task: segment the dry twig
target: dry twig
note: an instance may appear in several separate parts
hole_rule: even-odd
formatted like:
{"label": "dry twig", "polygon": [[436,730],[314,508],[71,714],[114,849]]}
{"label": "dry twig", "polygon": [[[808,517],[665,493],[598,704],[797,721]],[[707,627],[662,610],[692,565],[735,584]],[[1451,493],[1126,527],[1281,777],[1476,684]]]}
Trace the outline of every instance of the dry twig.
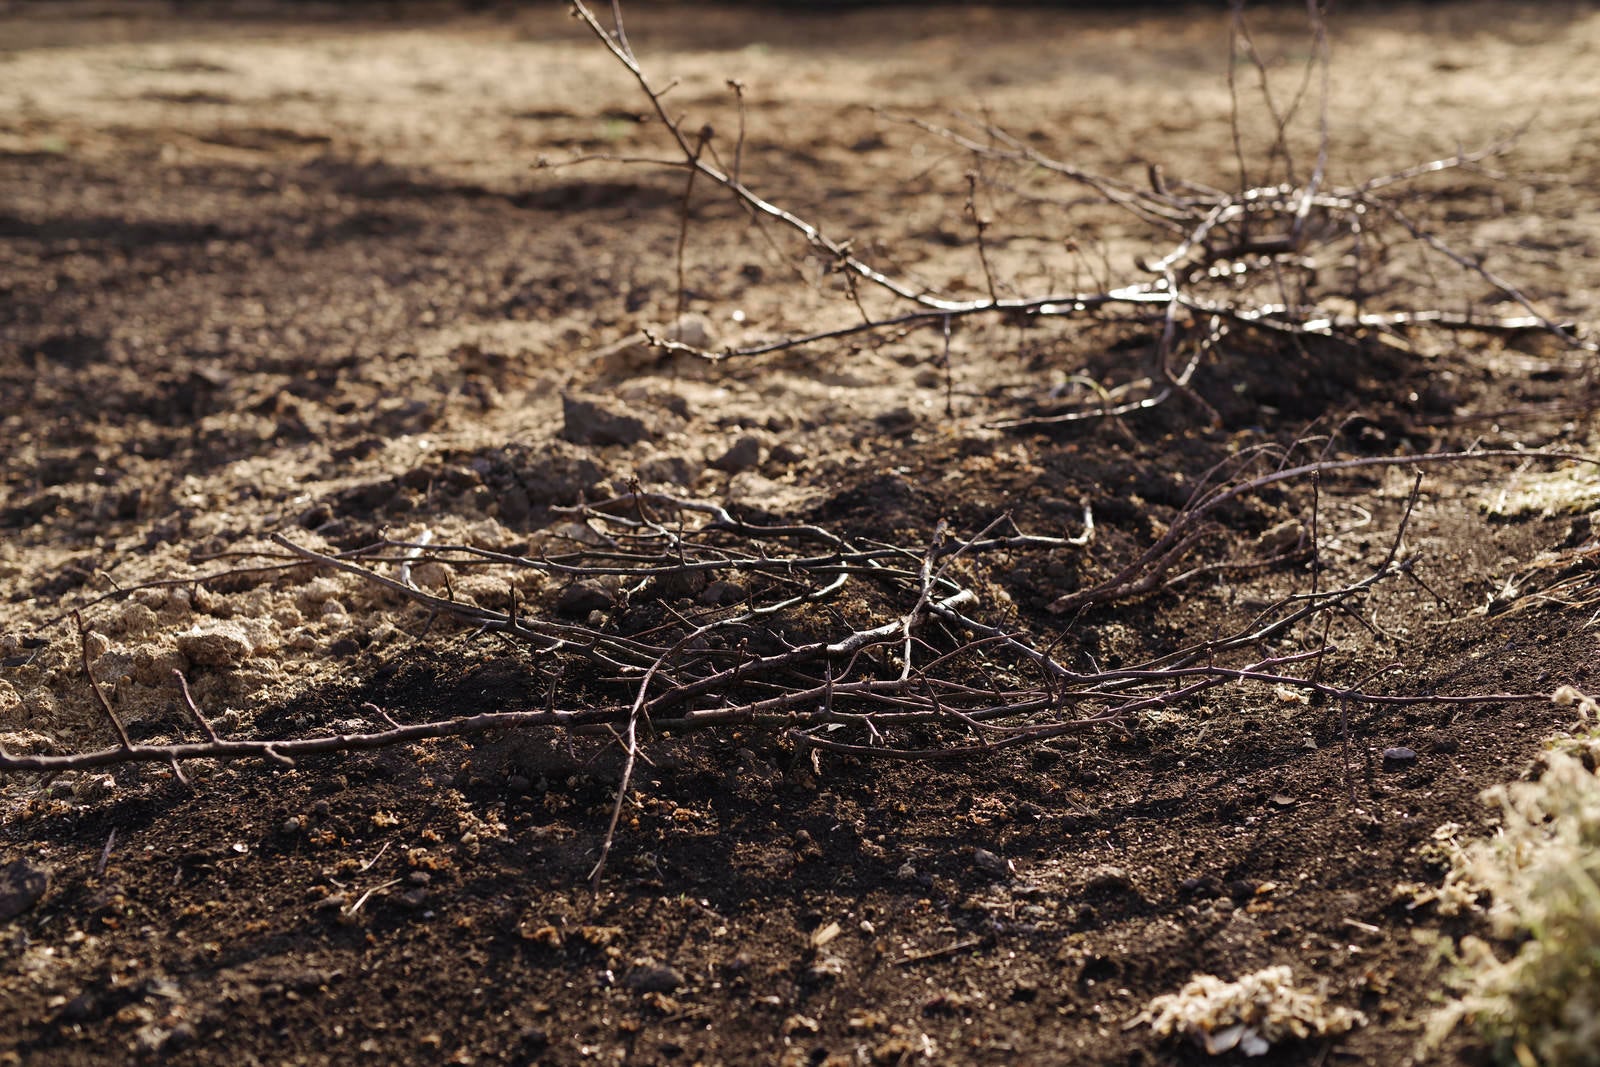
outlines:
{"label": "dry twig", "polygon": [[[1242,3],[1235,3],[1231,51],[1252,64],[1273,132],[1263,170],[1252,175],[1241,133],[1243,106],[1231,62],[1228,75],[1240,187],[1231,193],[1168,178],[1161,167],[1151,167],[1147,186],[1105,176],[1048,155],[988,119],[964,121],[965,130],[910,116],[887,116],[933,135],[972,157],[977,166],[968,172],[964,214],[972,221],[985,292],[974,299],[957,299],[877,267],[855,253],[855,239],[830,236],[814,223],[758,195],[743,180],[743,85],[735,87],[741,129],[732,172],[719,167],[710,126],[689,133],[683,117],[675,115],[627,42],[618,5],[611,5],[615,29],[606,29],[584,0],[572,0],[573,11],[632,76],[666,131],[678,155],[664,158],[585,156],[546,166],[597,161],[652,164],[688,171],[687,189],[698,175],[727,192],[752,218],[786,226],[844,275],[847,296],[863,318],[855,322],[709,352],[670,338],[652,338],[660,348],[715,360],[753,356],[869,334],[895,333],[926,325],[948,330],[954,318],[997,315],[1011,321],[1102,320],[1119,309],[1156,330],[1146,392],[1115,403],[995,421],[996,427],[1013,428],[1129,414],[1162,404],[1176,392],[1197,398],[1191,384],[1195,371],[1235,333],[1267,334],[1296,346],[1305,337],[1330,338],[1356,347],[1377,336],[1417,330],[1511,333],[1545,331],[1578,351],[1600,351],[1574,324],[1550,318],[1526,293],[1405,212],[1396,193],[1419,178],[1449,170],[1469,170],[1509,149],[1511,139],[1339,187],[1328,183],[1330,70],[1326,26],[1316,0],[1307,3],[1313,46],[1298,87],[1285,107],[1274,96],[1269,69],[1244,24]],[[1006,297],[987,239],[992,223],[977,207],[986,167],[1045,172],[1074,184],[1154,230],[1153,252],[1138,261],[1138,275],[1097,289]],[[1527,313],[1509,317],[1405,305],[1373,307],[1382,292],[1407,293],[1395,271],[1397,236],[1442,256],[1457,269]],[[1297,166],[1290,130],[1315,81],[1319,89],[1315,162],[1304,175]],[[858,287],[874,288],[900,309],[877,317],[865,312]]]}
{"label": "dry twig", "polygon": [[[267,759],[286,764],[305,756],[362,751],[423,740],[538,728],[618,738],[625,753],[612,815],[593,874],[597,885],[630,792],[631,770],[649,737],[662,732],[757,727],[781,732],[800,748],[867,758],[926,760],[986,753],[1067,734],[1113,728],[1225,686],[1290,686],[1347,704],[1386,706],[1545,700],[1544,693],[1395,693],[1328,679],[1326,619],[1413,566],[1400,547],[1416,496],[1415,486],[1386,553],[1365,575],[1347,584],[1284,597],[1229,633],[1209,637],[1147,662],[1117,669],[1078,670],[1009,613],[983,605],[983,556],[1003,551],[1010,559],[1086,547],[1093,521],[1075,538],[1031,536],[1003,515],[972,536],[957,536],[941,525],[922,546],[902,546],[849,538],[812,523],[760,524],[742,520],[719,504],[637,491],[565,511],[595,535],[559,554],[527,558],[451,543],[388,541],[337,557],[276,537],[290,558],[350,573],[434,614],[526,644],[550,661],[554,678],[576,677],[563,688],[553,680],[547,707],[400,723],[383,713],[387,728],[280,738],[228,738],[217,733],[176,680],[201,739],[135,743],[120,729],[111,748],[27,756],[0,750],[0,772],[57,772],[150,761]],[[1270,487],[1364,469],[1425,466],[1531,454],[1499,452],[1328,460],[1202,483],[1166,533],[1109,577],[1062,598],[1054,607],[1072,617],[1171,588],[1208,568],[1178,565],[1215,530],[1211,517],[1226,503]],[[561,620],[531,602],[501,611],[443,597],[384,572],[412,574],[420,563],[539,572],[557,581],[602,583],[615,591],[613,607],[584,621]],[[619,693],[614,700],[594,699],[597,685]],[[1320,631],[1308,648],[1294,632]]]}

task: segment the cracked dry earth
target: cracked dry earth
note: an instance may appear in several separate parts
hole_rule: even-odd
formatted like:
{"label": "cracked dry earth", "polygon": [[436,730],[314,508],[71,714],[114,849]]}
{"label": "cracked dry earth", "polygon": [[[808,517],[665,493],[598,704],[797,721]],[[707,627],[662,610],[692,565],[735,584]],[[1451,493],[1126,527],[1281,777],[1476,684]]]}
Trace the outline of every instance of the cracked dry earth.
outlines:
{"label": "cracked dry earth", "polygon": [[[372,728],[370,704],[401,723],[542,706],[557,674],[548,655],[449,621],[352,575],[302,566],[199,580],[279,553],[273,533],[322,552],[415,537],[535,556],[586,536],[565,508],[642,487],[923,553],[940,521],[968,537],[1004,513],[1030,534],[1095,537],[1084,547],[998,553],[963,561],[984,617],[1032,634],[1076,670],[1135,664],[1234,629],[1312,580],[1305,554],[1269,561],[1281,532],[1311,533],[1326,580],[1357,580],[1391,551],[1414,483],[1406,468],[1345,473],[1252,494],[1219,513],[1185,567],[1224,564],[1177,588],[1061,616],[1050,605],[1114,573],[1159,538],[1209,469],[1261,445],[1344,459],[1461,448],[1590,448],[1596,399],[1591,360],[1534,336],[1420,335],[1370,349],[1243,342],[1197,371],[1196,394],[1124,418],[1006,431],[990,424],[1077,404],[1140,376],[1149,323],[963,323],[950,341],[926,330],[711,365],[639,344],[646,327],[718,347],[848,322],[856,313],[829,267],[703,188],[690,208],[679,316],[680,172],[610,164],[534,169],[538,157],[661,154],[664,138],[623,70],[561,9],[354,8],[263,2],[237,6],[41,3],[0,5],[0,734],[12,754],[81,752],[114,744],[80,657],[138,742],[193,739],[171,671],[226,736],[285,738]],[[1159,706],[1110,728],[955,759],[897,763],[800,749],[782,728],[648,737],[601,892],[587,889],[623,764],[609,735],[509,732],[281,764],[144,764],[0,782],[0,1063],[1170,1063],[1210,1057],[1139,1022],[1145,1004],[1204,973],[1227,979],[1286,965],[1298,989],[1362,1020],[1347,1033],[1277,1043],[1265,1063],[1405,1063],[1443,986],[1430,939],[1486,930],[1415,905],[1397,886],[1440,882],[1436,827],[1489,828],[1479,791],[1519,775],[1570,713],[1545,702],[1345,706],[1245,685]],[[786,9],[646,5],[629,16],[633,46],[694,124],[736,129],[728,78],[746,86],[745,181],[899,271],[974,296],[985,284],[963,205],[970,159],[875,108],[936,120],[983,109],[1046,153],[1137,181],[1151,163],[1200,182],[1234,183],[1224,25],[1210,14],[932,8],[809,15]],[[1529,126],[1500,176],[1458,170],[1420,183],[1413,204],[1560,318],[1586,319],[1594,306],[1600,21],[1584,7],[1486,2],[1347,11],[1333,23],[1332,168],[1350,182]],[[1327,679],[1385,694],[1533,694],[1594,685],[1592,486],[1576,471],[1500,459],[1427,467],[1403,540],[1410,571],[1327,617]],[[994,186],[996,270],[1026,293],[1075,275],[1127,274],[1145,249],[1123,215],[1017,198]],[[619,622],[551,577],[418,565],[417,582],[471,603]],[[1485,299],[1484,285],[1419,259],[1417,289],[1450,309]],[[1303,29],[1265,14],[1255,32],[1271,54],[1304,58]],[[820,608],[812,627],[910,606],[854,600]],[[573,680],[572,699],[616,700],[617,681],[594,670]],[[1433,1060],[1481,1055],[1459,1031]]]}

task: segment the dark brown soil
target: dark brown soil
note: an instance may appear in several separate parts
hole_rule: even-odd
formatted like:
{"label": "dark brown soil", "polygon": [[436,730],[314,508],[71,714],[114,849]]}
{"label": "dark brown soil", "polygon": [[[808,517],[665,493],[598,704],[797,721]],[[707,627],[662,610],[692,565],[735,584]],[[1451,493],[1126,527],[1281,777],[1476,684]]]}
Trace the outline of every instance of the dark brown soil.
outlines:
{"label": "dark brown soil", "polygon": [[[991,421],[1055,409],[1080,373],[1114,386],[1137,377],[1153,338],[1141,324],[962,327],[946,375],[936,332],[709,366],[639,354],[618,341],[674,318],[682,175],[626,165],[533,171],[536,156],[665,151],[625,74],[560,11],[468,13],[424,6],[387,19],[264,2],[232,15],[141,5],[18,4],[0,15],[0,701],[0,737],[13,751],[83,751],[110,743],[80,666],[72,608],[102,637],[94,669],[141,740],[182,732],[164,670],[183,630],[222,619],[250,635],[253,654],[191,672],[199,703],[242,736],[298,737],[359,717],[369,701],[403,722],[541,705],[547,667],[536,653],[430,620],[399,600],[307,572],[116,593],[215,570],[279,530],[338,551],[392,533],[525,551],[576,502],[643,482],[861,538],[924,546],[940,520],[969,535],[1006,511],[1024,531],[1076,535],[1089,504],[1098,536],[1081,554],[972,562],[992,609],[1080,666],[1133,664],[1241,626],[1273,599],[1310,588],[1305,559],[1221,570],[1171,591],[1062,617],[1049,604],[1116,571],[1161,535],[1206,471],[1256,445],[1343,458],[1459,449],[1589,447],[1596,394],[1587,362],[1538,337],[1418,336],[1404,344],[1304,349],[1257,339],[1202,367],[1191,396],[1122,419],[1002,432]],[[1569,713],[1545,702],[1399,706],[1290,701],[1260,687],[1216,690],[1109,729],[952,761],[893,762],[801,754],[784,734],[752,730],[650,739],[600,895],[587,887],[622,765],[609,739],[504,734],[276,766],[195,766],[185,787],[164,767],[9,778],[0,794],[0,865],[24,858],[51,877],[42,897],[0,926],[0,1063],[1166,1063],[1209,1059],[1134,1022],[1146,1003],[1202,972],[1230,978],[1276,963],[1368,1021],[1345,1037],[1280,1044],[1261,1063],[1406,1063],[1443,988],[1428,935],[1482,929],[1411,906],[1402,884],[1439,882],[1438,826],[1488,827],[1479,792],[1518,775]],[[1223,25],[1213,14],[906,9],[835,15],[650,5],[629,24],[634,46],[683,108],[733,129],[725,79],[747,84],[746,181],[900,268],[983,286],[963,208],[967,159],[867,106],[933,118],[983,106],[1044,151],[1137,180],[1151,161],[1196,180],[1232,182]],[[1423,186],[1415,210],[1452,226],[1555,316],[1583,317],[1595,293],[1597,19],[1586,9],[1496,3],[1362,12],[1334,25],[1334,156],[1344,181],[1449,152],[1539,114],[1503,177],[1461,172]],[[1328,621],[1327,680],[1385,694],[1532,694],[1595,685],[1587,503],[1561,494],[1550,514],[1514,506],[1540,470],[1501,460],[1427,467],[1400,553],[1412,566]],[[736,209],[706,193],[691,213],[686,300],[719,344],[849,321],[855,312],[804,254],[766,244]],[[1192,561],[1252,563],[1264,532],[1317,513],[1324,581],[1355,581],[1393,548],[1413,476],[1398,467],[1273,488],[1223,510]],[[558,438],[571,391],[622,403],[648,428],[638,443],[574,445]],[[1141,252],[1116,215],[1088,210],[1070,236],[1120,272]],[[1037,259],[1026,242],[1060,217],[995,193],[1019,287]],[[1451,308],[1486,297],[1480,280],[1435,282],[1418,266],[1417,289]],[[1293,56],[1299,30],[1276,14],[1259,27],[1264,48]],[[748,470],[712,464],[746,435],[761,445]],[[1463,1032],[1434,1057],[1444,1063],[1481,1055]]]}

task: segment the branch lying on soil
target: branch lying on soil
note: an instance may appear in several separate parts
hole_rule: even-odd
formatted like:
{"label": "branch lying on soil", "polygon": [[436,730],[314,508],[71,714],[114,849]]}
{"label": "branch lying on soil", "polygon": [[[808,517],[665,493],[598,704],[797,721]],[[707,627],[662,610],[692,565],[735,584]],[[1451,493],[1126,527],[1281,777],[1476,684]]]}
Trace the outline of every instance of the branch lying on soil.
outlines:
{"label": "branch lying on soil", "polygon": [[[287,764],[302,756],[367,750],[431,739],[533,729],[617,737],[627,756],[616,804],[629,796],[629,771],[647,733],[756,727],[783,732],[798,748],[868,758],[925,760],[987,753],[1072,733],[1113,728],[1225,686],[1283,687],[1341,702],[1378,706],[1543,701],[1545,693],[1397,694],[1320,678],[1332,646],[1323,635],[1293,652],[1272,652],[1271,644],[1336,611],[1345,611],[1382,582],[1409,574],[1414,562],[1401,548],[1421,479],[1420,471],[1386,554],[1363,576],[1342,586],[1284,596],[1237,629],[1128,668],[1078,671],[1003,608],[984,607],[983,556],[1004,551],[1011,566],[1030,555],[1082,551],[1093,538],[1091,515],[1077,538],[1047,537],[1023,533],[1005,515],[965,539],[940,528],[921,547],[852,539],[813,524],[761,524],[744,521],[719,504],[638,491],[564,511],[573,528],[570,551],[536,557],[511,555],[468,546],[392,540],[336,556],[273,537],[293,560],[352,574],[436,615],[525,644],[540,653],[554,678],[545,708],[448,717],[404,725],[368,705],[386,727],[306,737],[232,738],[222,736],[189,697],[186,681],[176,675],[186,709],[204,737],[200,740],[134,743],[104,699],[100,705],[119,736],[112,748],[59,754],[13,754],[0,747],[0,772],[62,772],[142,762],[261,759]],[[1110,578],[1058,599],[1055,611],[1081,614],[1168,588],[1208,567],[1172,575],[1203,539],[1219,531],[1211,518],[1222,505],[1271,486],[1362,469],[1424,466],[1505,457],[1597,462],[1566,454],[1500,451],[1324,461],[1243,477],[1238,469],[1208,475],[1163,535]],[[429,591],[419,583],[428,566],[437,579],[441,568],[493,568],[507,573],[508,606],[500,611]],[[564,586],[553,613],[516,600],[516,578],[532,571]],[[1315,543],[1266,561],[1315,557]],[[620,805],[601,851],[609,850]],[[84,674],[99,693],[85,654]]]}
{"label": "branch lying on soil", "polygon": [[[458,717],[370,732],[275,741],[221,738],[185,693],[185,706],[207,736],[202,742],[136,745],[119,729],[115,748],[57,755],[0,754],[0,771],[65,771],[127,763],[192,759],[287,758],[515,727],[558,728],[589,732],[643,720],[660,729],[698,729],[757,724],[783,728],[807,743],[830,748],[826,732],[848,725],[870,739],[864,750],[878,756],[903,753],[891,735],[914,725],[968,738],[978,749],[1007,746],[1111,723],[1228,682],[1294,685],[1343,700],[1378,704],[1543,699],[1542,695],[1394,696],[1315,682],[1284,671],[1305,656],[1266,657],[1227,664],[1218,657],[1265,643],[1409,570],[1413,562],[1398,555],[1410,507],[1385,558],[1366,576],[1343,587],[1295,595],[1266,608],[1240,632],[1211,638],[1136,668],[1085,673],[1069,668],[1020,624],[982,619],[980,592],[956,565],[997,550],[1012,555],[1084,548],[1089,539],[1026,535],[1003,516],[972,538],[956,539],[940,531],[922,548],[852,540],[813,524],[761,525],[740,520],[719,504],[637,491],[568,511],[592,535],[563,554],[533,558],[423,540],[392,541],[334,556],[273,536],[294,559],[355,575],[439,616],[520,641],[556,661],[586,661],[635,695],[615,703]],[[1600,463],[1574,454],[1495,450],[1323,461],[1199,488],[1160,538],[1110,578],[1056,600],[1053,611],[1075,614],[1167,589],[1200,569],[1168,577],[1211,528],[1207,517],[1229,501],[1286,482],[1380,467],[1417,467],[1498,457]],[[511,606],[502,611],[452,599],[380,572],[380,565],[413,571],[425,564],[536,571],[608,603],[584,621],[561,621]],[[836,607],[848,586],[872,615],[852,626]]]}
{"label": "branch lying on soil", "polygon": [[[756,223],[775,222],[795,232],[843,276],[849,299],[863,321],[713,351],[650,334],[658,348],[713,360],[761,355],[826,341],[932,325],[948,331],[951,320],[981,315],[1020,320],[1100,318],[1122,307],[1156,330],[1146,394],[1123,402],[992,423],[1009,429],[1119,415],[1156,406],[1178,391],[1199,400],[1190,387],[1195,370],[1236,331],[1273,334],[1294,343],[1312,336],[1360,346],[1379,336],[1419,330],[1514,334],[1540,330],[1583,352],[1600,351],[1573,323],[1553,320],[1516,286],[1406,213],[1393,193],[1422,177],[1450,170],[1469,170],[1511,148],[1514,138],[1342,186],[1328,186],[1328,58],[1325,29],[1313,4],[1313,47],[1303,82],[1286,111],[1273,101],[1267,70],[1235,13],[1235,34],[1260,74],[1262,98],[1277,130],[1265,171],[1280,170],[1286,180],[1245,185],[1233,193],[1169,179],[1153,165],[1148,188],[1090,171],[1044,154],[992,121],[973,122],[971,135],[920,118],[886,115],[969,153],[975,162],[1059,175],[1174,242],[1136,261],[1140,276],[1119,285],[1034,296],[1002,297],[983,237],[991,224],[974,207],[979,170],[968,174],[967,214],[974,224],[985,294],[959,300],[875,267],[855,253],[856,241],[829,236],[820,226],[760,196],[719,162],[710,125],[691,134],[663,102],[667,89],[658,89],[628,43],[618,5],[613,4],[614,28],[608,30],[583,0],[572,0],[573,12],[631,75],[677,149],[676,159],[589,155],[546,166],[598,161],[651,164],[684,170],[725,190]],[[1488,285],[1493,298],[1515,303],[1527,314],[1509,317],[1408,306],[1374,307],[1384,294],[1407,291],[1394,254],[1403,241],[1444,257],[1463,276]],[[1286,132],[1311,82],[1313,68],[1322,72],[1316,166],[1301,180]],[[863,307],[857,285],[879,291],[900,311],[870,316]],[[1250,181],[1239,136],[1239,103],[1230,67],[1229,87],[1234,90],[1233,129],[1242,183]],[[689,216],[686,202],[680,235],[680,313],[683,287],[681,256]],[[736,87],[741,119],[737,159],[743,156],[743,85]]]}

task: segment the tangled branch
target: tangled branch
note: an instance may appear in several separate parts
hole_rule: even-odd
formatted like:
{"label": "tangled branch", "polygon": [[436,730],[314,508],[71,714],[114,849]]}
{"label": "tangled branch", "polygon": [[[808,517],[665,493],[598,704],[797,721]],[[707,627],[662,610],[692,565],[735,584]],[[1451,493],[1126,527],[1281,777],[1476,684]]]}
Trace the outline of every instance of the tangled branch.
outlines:
{"label": "tangled branch", "polygon": [[[722,167],[710,125],[692,133],[663,100],[671,85],[658,88],[629,45],[618,4],[609,29],[583,0],[571,0],[574,13],[630,74],[678,153],[665,159],[591,154],[544,167],[594,161],[646,163],[687,171],[689,190],[697,176],[725,191],[754,221],[787,227],[840,274],[860,321],[713,351],[670,337],[650,336],[657,348],[714,360],[753,356],[862,335],[905,332],[927,324],[948,332],[953,320],[982,316],[1024,321],[1098,319],[1118,310],[1155,331],[1150,369],[1138,396],[1054,414],[996,421],[995,427],[1010,428],[1125,414],[1161,404],[1177,391],[1191,396],[1194,374],[1230,335],[1241,331],[1270,334],[1294,343],[1321,337],[1356,346],[1374,336],[1425,330],[1512,334],[1544,330],[1575,350],[1600,351],[1574,324],[1550,318],[1521,289],[1407,214],[1397,193],[1420,178],[1452,170],[1470,170],[1510,149],[1513,138],[1339,187],[1328,182],[1328,49],[1318,4],[1309,4],[1314,47],[1302,83],[1287,108],[1274,101],[1267,69],[1235,8],[1235,47],[1256,67],[1275,134],[1266,171],[1276,167],[1286,180],[1251,184],[1239,132],[1241,104],[1230,66],[1234,137],[1242,187],[1230,192],[1171,178],[1152,165],[1146,186],[1099,174],[1050,156],[991,121],[966,120],[964,129],[884,112],[886,117],[939,138],[984,166],[1043,172],[1084,188],[1100,202],[1121,211],[1169,242],[1136,261],[1137,275],[1101,288],[1004,297],[984,237],[991,224],[975,207],[978,169],[969,173],[965,213],[973,224],[985,291],[973,299],[958,298],[875,266],[854,251],[855,240],[828,235],[820,226],[760,196],[741,179],[737,162],[743,155],[743,86],[733,82],[741,117],[734,168]],[[1511,317],[1410,306],[1393,249],[1405,241],[1438,256],[1526,314]],[[1321,111],[1315,165],[1301,177],[1286,132],[1313,80],[1319,70]],[[869,315],[857,287],[887,296],[892,311]]]}
{"label": "tangled branch", "polygon": [[[310,565],[350,573],[436,615],[536,650],[552,683],[546,707],[399,723],[373,704],[364,706],[373,729],[276,738],[226,737],[196,706],[180,673],[176,680],[201,739],[135,743],[99,693],[118,742],[104,749],[56,754],[15,754],[0,748],[0,772],[62,772],[141,762],[262,759],[288,764],[301,757],[510,730],[557,730],[617,739],[625,764],[595,878],[604,864],[644,739],[660,733],[755,727],[782,733],[801,751],[908,760],[971,757],[1072,733],[1124,727],[1145,713],[1179,704],[1226,685],[1282,686],[1352,704],[1384,705],[1539,700],[1543,694],[1396,694],[1322,680],[1322,663],[1335,649],[1325,636],[1284,644],[1302,625],[1352,606],[1381,583],[1410,574],[1415,561],[1401,550],[1424,466],[1529,452],[1379,457],[1305,464],[1244,477],[1233,466],[1204,481],[1162,536],[1111,576],[1057,600],[1052,609],[1073,618],[1231,567],[1246,570],[1315,555],[1314,541],[1264,558],[1187,565],[1224,504],[1272,486],[1362,469],[1403,466],[1420,469],[1387,554],[1362,576],[1342,586],[1283,596],[1236,629],[1122,669],[1078,668],[1058,654],[1061,634],[1047,641],[1019,619],[988,577],[984,557],[1003,552],[1012,563],[1037,554],[1087,551],[1095,538],[1091,511],[1074,538],[1026,534],[1004,515],[970,536],[957,536],[942,522],[920,546],[851,538],[815,524],[755,524],[714,503],[639,491],[566,510],[569,550],[534,557],[435,542],[387,540],[346,553],[327,554],[278,535],[269,566]],[[503,610],[453,598],[446,574],[464,567],[504,572],[509,592]],[[533,571],[552,587],[540,602],[519,603],[514,579]],[[430,565],[440,592],[418,580]]]}

